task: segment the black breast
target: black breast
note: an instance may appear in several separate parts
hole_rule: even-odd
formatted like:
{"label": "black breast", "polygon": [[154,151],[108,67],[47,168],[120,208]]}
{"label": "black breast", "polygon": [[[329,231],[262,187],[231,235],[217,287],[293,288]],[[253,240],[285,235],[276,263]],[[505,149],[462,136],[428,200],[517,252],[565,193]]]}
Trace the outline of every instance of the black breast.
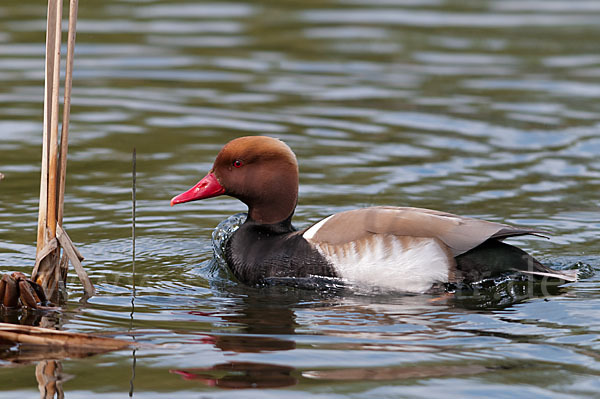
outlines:
{"label": "black breast", "polygon": [[242,282],[249,284],[258,284],[271,277],[308,277],[313,276],[336,277],[332,267],[323,256],[304,239],[292,226],[289,219],[281,223],[270,225],[264,225],[258,224],[251,220],[247,220],[232,236],[226,244],[225,255],[229,267],[235,276]]}

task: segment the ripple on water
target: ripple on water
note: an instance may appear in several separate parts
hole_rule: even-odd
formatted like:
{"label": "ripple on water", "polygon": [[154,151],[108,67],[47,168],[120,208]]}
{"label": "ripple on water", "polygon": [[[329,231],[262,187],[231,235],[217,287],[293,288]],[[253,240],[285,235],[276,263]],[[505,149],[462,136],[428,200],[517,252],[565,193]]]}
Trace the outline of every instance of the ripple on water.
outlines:
{"label": "ripple on water", "polygon": [[[594,0],[445,2],[441,0],[354,0],[276,3],[180,1],[169,3],[109,0],[80,4],[71,123],[65,227],[86,259],[84,263],[99,293],[82,304],[83,290],[74,273],[69,274],[70,301],[59,317],[64,330],[117,334],[149,345],[136,350],[134,396],[153,397],[163,391],[175,396],[231,397],[225,386],[280,386],[278,390],[237,389],[237,397],[414,397],[449,396],[476,398],[487,396],[540,397],[596,397],[598,390],[598,309],[600,265],[597,250],[600,170],[598,130],[600,58],[597,51],[600,3]],[[291,284],[258,288],[237,284],[212,257],[211,232],[223,219],[246,209],[239,201],[223,197],[170,209],[168,200],[194,183],[209,170],[222,144],[238,136],[261,133],[281,137],[295,150],[300,164],[301,189],[295,224],[303,227],[333,213],[370,205],[423,206],[492,220],[540,228],[552,232],[552,240],[522,237],[511,240],[554,268],[580,268],[580,281],[545,293],[503,280],[492,290],[463,290],[452,296],[414,296],[350,289],[332,281],[326,290],[303,290]],[[0,142],[0,239],[2,270],[30,272],[34,262],[42,114],[45,7],[9,0],[0,5]],[[128,389],[133,356],[129,350],[83,359],[64,360],[61,367],[72,379],[64,386],[68,397],[113,396]],[[133,274],[131,258],[131,150],[135,145],[138,156],[136,296],[132,310]],[[32,397],[32,366],[5,368],[12,385],[3,388],[2,397]],[[18,312],[9,321],[30,322]],[[94,365],[94,378],[85,373]]]}

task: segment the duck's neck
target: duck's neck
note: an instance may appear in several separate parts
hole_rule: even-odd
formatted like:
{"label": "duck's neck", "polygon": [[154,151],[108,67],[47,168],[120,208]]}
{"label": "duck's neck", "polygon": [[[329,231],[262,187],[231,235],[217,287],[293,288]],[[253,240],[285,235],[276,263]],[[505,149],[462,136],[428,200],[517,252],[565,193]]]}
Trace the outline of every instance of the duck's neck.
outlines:
{"label": "duck's neck", "polygon": [[293,210],[286,216],[281,216],[285,214],[283,214],[274,209],[254,208],[249,208],[248,213],[248,218],[258,224],[271,225],[283,223],[287,221],[291,221],[293,214]]}
{"label": "duck's neck", "polygon": [[282,189],[274,190],[269,197],[255,198],[251,201],[246,202],[249,208],[248,213],[249,218],[259,224],[263,224],[268,225],[281,223],[292,218],[297,202],[297,185],[295,190],[289,189]]}
{"label": "duck's neck", "polygon": [[283,234],[292,232],[297,230],[291,224],[293,213],[283,220],[277,222],[271,223],[265,223],[256,219],[249,210],[248,216],[244,224],[246,225],[259,226],[272,232],[276,234]]}

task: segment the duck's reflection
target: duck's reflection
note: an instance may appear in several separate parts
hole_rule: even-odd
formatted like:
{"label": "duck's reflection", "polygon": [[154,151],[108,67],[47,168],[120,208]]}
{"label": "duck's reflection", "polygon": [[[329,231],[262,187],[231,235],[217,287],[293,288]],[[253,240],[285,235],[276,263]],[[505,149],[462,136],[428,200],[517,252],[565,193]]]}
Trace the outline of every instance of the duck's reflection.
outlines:
{"label": "duck's reflection", "polygon": [[[453,315],[496,305],[492,309],[509,306],[536,295],[537,291],[529,291],[526,282],[508,281],[489,288],[464,290],[442,295],[365,295],[337,292],[331,295],[316,291],[278,287],[250,288],[246,287],[228,288],[228,300],[213,313],[189,312],[201,316],[216,316],[224,330],[204,335],[200,341],[219,349],[229,355],[292,350],[296,349],[299,325],[316,331],[321,336],[350,337],[354,340],[334,345],[321,341],[311,347],[317,349],[338,349],[370,351],[422,352],[425,359],[436,359],[436,353],[452,351],[447,345],[437,345],[434,341],[438,331],[453,331],[462,320]],[[289,386],[304,380],[396,380],[485,373],[491,371],[484,363],[466,367],[460,363],[451,362],[439,367],[417,365],[411,366],[356,368],[345,365],[338,369],[296,370],[292,367],[261,362],[233,361],[217,364],[211,367],[170,370],[185,380],[200,382],[208,386],[227,388],[260,388]],[[351,329],[345,325],[399,325],[393,336],[376,328]],[[310,327],[296,318],[310,317]]]}
{"label": "duck's reflection", "polygon": [[[243,293],[233,291],[237,300],[225,306],[218,311],[218,317],[231,326],[237,326],[237,333],[207,334],[200,341],[210,344],[224,352],[245,353],[253,353],[292,350],[296,348],[296,341],[281,336],[293,335],[297,326],[294,309],[306,301],[312,301],[317,294],[278,287],[263,288],[260,292],[245,287]],[[208,386],[233,389],[250,388],[272,388],[290,386],[297,383],[293,367],[274,364],[238,361],[217,364],[207,368],[199,368],[170,370],[171,373],[179,375],[185,380],[200,382]],[[191,314],[206,316],[205,313],[192,311]]]}
{"label": "duck's reflection", "polygon": [[295,343],[294,341],[270,337],[258,337],[239,335],[208,335],[202,339],[203,343],[211,344],[215,347],[225,352],[248,353],[256,353],[268,351],[282,351],[295,349]]}
{"label": "duck's reflection", "polygon": [[[232,295],[236,295],[236,300],[225,305],[212,315],[217,316],[229,327],[236,327],[236,332],[232,334],[228,330],[222,334],[207,334],[201,341],[205,343],[210,343],[224,352],[253,353],[268,351],[282,351],[291,350],[296,348],[295,340],[283,338],[294,335],[297,326],[295,309],[310,301],[314,305],[318,299],[314,297],[321,294],[299,290],[292,290],[282,287],[271,287],[259,289],[244,287],[242,292],[233,291]],[[190,314],[207,315],[206,313],[191,311]],[[318,297],[319,302],[324,298]]]}
{"label": "duck's reflection", "polygon": [[208,368],[199,368],[180,370],[170,370],[171,373],[180,375],[183,379],[197,381],[209,386],[232,389],[257,388],[276,388],[294,385],[297,383],[297,379],[291,374],[296,370],[292,367],[270,364],[250,362],[226,362],[228,363],[217,364]]}

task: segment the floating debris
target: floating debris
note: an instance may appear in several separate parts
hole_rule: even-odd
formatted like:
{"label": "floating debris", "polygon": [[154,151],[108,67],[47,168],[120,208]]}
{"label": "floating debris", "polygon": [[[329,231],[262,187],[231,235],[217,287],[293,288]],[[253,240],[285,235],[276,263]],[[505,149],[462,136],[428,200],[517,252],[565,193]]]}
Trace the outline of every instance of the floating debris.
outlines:
{"label": "floating debris", "polygon": [[[100,337],[83,333],[76,333],[45,328],[5,323],[0,323],[0,347],[10,345],[9,350],[0,353],[0,359],[15,362],[35,361],[50,358],[57,359],[71,357],[83,357],[95,354],[122,349],[136,344],[135,343],[118,339],[106,337]],[[13,349],[15,344],[21,345],[17,350]]]}

